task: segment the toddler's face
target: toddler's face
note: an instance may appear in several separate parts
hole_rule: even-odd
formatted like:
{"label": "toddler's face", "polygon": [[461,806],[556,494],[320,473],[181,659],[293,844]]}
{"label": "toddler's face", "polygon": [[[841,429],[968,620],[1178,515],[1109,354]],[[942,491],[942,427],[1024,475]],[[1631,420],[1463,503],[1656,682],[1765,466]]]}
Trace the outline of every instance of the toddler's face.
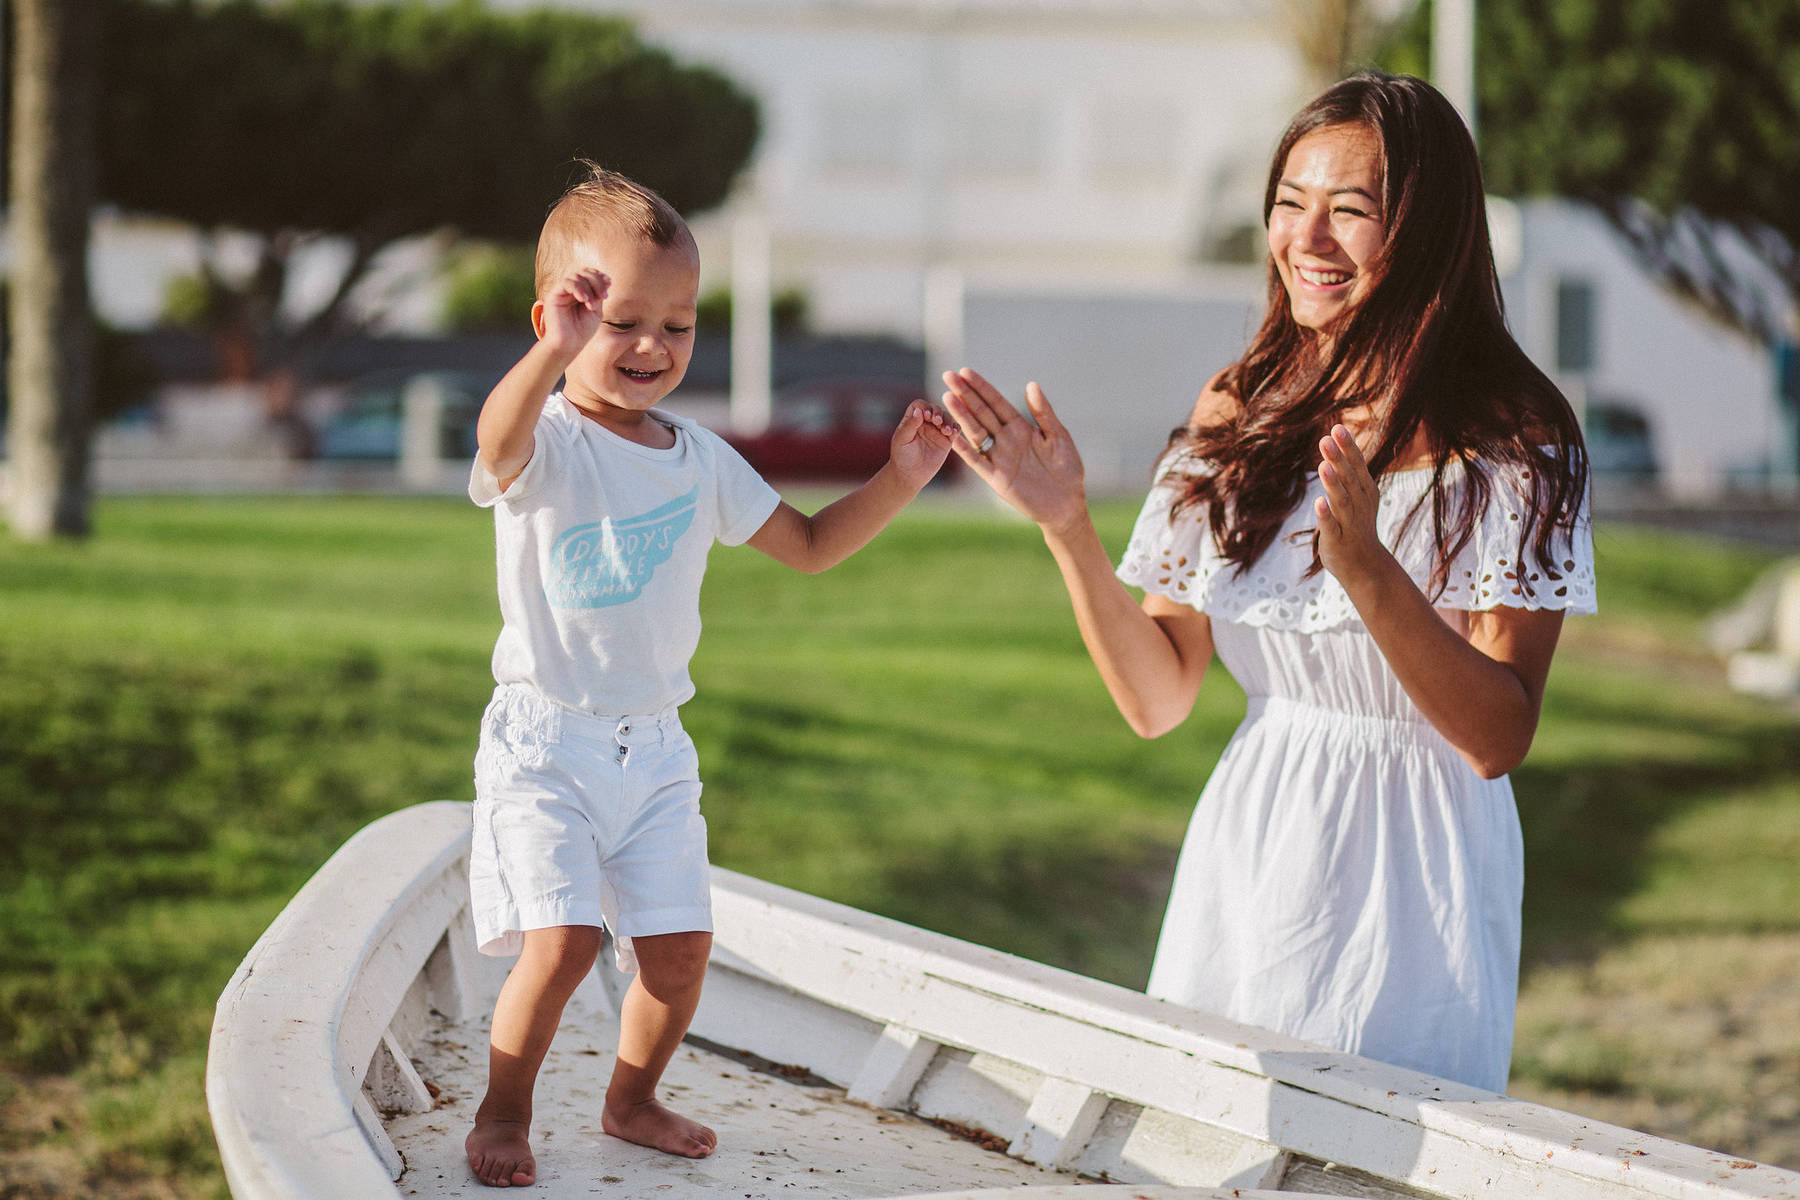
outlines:
{"label": "toddler's face", "polygon": [[617,416],[631,420],[663,399],[681,382],[692,355],[699,275],[698,257],[687,247],[662,247],[618,230],[598,229],[583,241],[569,269],[592,266],[608,278],[599,328],[566,371],[565,394],[569,400],[597,417]]}

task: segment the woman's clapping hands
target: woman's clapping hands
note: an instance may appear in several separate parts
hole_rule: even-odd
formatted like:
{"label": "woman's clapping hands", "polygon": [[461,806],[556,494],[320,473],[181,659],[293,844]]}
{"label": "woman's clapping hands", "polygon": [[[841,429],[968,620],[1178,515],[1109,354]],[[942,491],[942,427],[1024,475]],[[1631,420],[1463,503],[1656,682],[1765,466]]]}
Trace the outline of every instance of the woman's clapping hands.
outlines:
{"label": "woman's clapping hands", "polygon": [[1030,418],[1019,412],[994,386],[970,368],[945,373],[944,401],[961,430],[953,448],[960,458],[1008,504],[1047,530],[1084,519],[1086,512],[1083,466],[1074,442],[1035,382],[1025,388]]}

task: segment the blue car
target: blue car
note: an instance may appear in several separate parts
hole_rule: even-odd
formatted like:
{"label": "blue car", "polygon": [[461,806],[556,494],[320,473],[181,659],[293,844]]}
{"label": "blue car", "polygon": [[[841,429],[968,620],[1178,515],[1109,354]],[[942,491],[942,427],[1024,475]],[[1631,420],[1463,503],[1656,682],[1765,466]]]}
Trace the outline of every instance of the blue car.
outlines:
{"label": "blue car", "polygon": [[481,403],[496,380],[476,372],[450,370],[433,372],[391,371],[368,376],[351,385],[349,396],[343,407],[323,422],[316,434],[315,453],[318,458],[338,460],[395,461],[400,454],[405,393],[414,382],[424,380],[439,384],[444,394],[440,434],[440,458],[472,458],[476,448],[475,424]]}

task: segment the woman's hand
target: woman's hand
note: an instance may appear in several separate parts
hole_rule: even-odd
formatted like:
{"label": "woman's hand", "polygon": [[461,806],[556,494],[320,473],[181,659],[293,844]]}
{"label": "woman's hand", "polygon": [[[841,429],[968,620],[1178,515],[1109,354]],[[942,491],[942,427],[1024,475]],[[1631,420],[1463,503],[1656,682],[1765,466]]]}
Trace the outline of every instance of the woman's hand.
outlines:
{"label": "woman's hand", "polygon": [[1480,776],[1493,779],[1515,768],[1529,749],[1541,709],[1544,687],[1562,620],[1561,612],[1534,612],[1504,607],[1468,615],[1465,633],[1438,618],[1428,599],[1376,535],[1379,488],[1353,435],[1340,423],[1320,443],[1319,475],[1326,495],[1315,503],[1320,561],[1344,587],[1399,682],[1421,712]]}
{"label": "woman's hand", "polygon": [[1073,441],[1036,383],[1027,384],[1026,395],[1032,419],[1028,420],[975,370],[965,368],[942,376],[948,389],[943,400],[961,429],[953,447],[958,456],[1007,503],[1048,531],[1066,529],[1087,519],[1083,463]]}
{"label": "woman's hand", "polygon": [[1317,469],[1325,494],[1315,502],[1318,533],[1318,552],[1323,565],[1355,599],[1363,586],[1399,566],[1389,550],[1379,540],[1376,518],[1381,494],[1354,436],[1346,426],[1338,423],[1320,443],[1321,460]]}
{"label": "woman's hand", "polygon": [[1082,462],[1071,437],[1035,383],[1027,385],[1029,420],[977,373],[967,368],[945,375],[945,403],[961,430],[953,445],[960,458],[1003,499],[1038,525],[1065,581],[1082,638],[1120,712],[1139,736],[1156,737],[1178,725],[1191,711],[1213,653],[1210,620],[1204,613],[1153,594],[1139,602],[1116,576],[1112,562],[1087,513]]}

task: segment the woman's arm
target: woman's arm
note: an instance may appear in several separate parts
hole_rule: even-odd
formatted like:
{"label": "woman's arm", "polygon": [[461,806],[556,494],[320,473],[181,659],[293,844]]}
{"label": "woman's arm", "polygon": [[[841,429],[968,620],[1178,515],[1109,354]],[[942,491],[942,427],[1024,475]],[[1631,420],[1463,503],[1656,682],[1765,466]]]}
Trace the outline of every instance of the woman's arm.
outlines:
{"label": "woman's arm", "polygon": [[1400,683],[1420,711],[1480,776],[1496,779],[1522,763],[1535,734],[1550,666],[1563,622],[1563,613],[1506,607],[1470,614],[1466,638],[1442,619],[1413,580],[1376,536],[1375,514],[1380,492],[1351,433],[1340,424],[1321,443],[1320,477],[1326,496],[1316,504],[1321,561],[1343,586]]}
{"label": "woman's arm", "polygon": [[[1035,383],[1026,388],[1034,426],[976,371],[946,373],[945,402],[963,432],[953,445],[958,456],[1003,499],[1038,525],[1063,577],[1083,640],[1121,714],[1140,736],[1155,737],[1177,726],[1191,711],[1213,652],[1209,618],[1197,610],[1151,594],[1139,605],[1117,577],[1087,508],[1081,462],[1071,437]],[[985,455],[977,449],[990,435],[994,439]]]}
{"label": "woman's arm", "polygon": [[1083,641],[1121,715],[1140,737],[1155,738],[1175,728],[1190,715],[1214,652],[1209,618],[1203,612],[1156,594],[1146,594],[1140,607],[1114,572],[1111,562],[1084,508],[1081,521],[1069,527],[1042,530],[1063,577]]}

